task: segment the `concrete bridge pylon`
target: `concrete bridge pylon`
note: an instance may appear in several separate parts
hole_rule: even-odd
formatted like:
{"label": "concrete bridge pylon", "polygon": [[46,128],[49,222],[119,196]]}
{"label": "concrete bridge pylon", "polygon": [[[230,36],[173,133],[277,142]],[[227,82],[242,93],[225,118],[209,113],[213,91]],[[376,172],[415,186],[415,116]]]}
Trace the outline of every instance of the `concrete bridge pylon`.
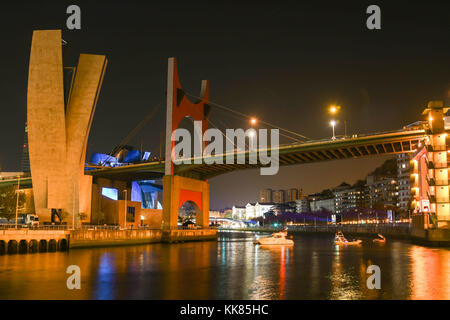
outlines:
{"label": "concrete bridge pylon", "polygon": [[[64,67],[63,62],[63,56],[61,30],[34,30],[32,39],[29,68],[27,99],[27,113],[29,152],[35,207],[41,222],[48,222],[53,219],[55,210],[69,216],[67,220],[79,222],[81,212],[85,221],[90,221],[91,205],[91,193],[92,177],[84,174],[84,163],[88,138],[98,97],[107,63],[106,57],[102,55],[81,54],[76,67]],[[70,69],[72,73],[66,73]]]}

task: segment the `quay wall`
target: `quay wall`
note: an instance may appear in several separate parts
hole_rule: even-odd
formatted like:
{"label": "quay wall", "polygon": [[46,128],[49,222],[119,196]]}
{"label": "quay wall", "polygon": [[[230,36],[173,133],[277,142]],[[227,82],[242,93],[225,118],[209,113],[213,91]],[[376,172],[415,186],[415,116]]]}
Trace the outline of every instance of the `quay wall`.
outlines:
{"label": "quay wall", "polygon": [[0,254],[13,253],[28,253],[43,252],[66,251],[69,246],[69,240],[70,236],[68,230],[43,230],[17,229],[6,229],[4,230],[0,230]]}
{"label": "quay wall", "polygon": [[130,229],[122,230],[103,230],[70,230],[70,248],[95,247],[125,245],[140,244],[160,242],[162,233],[160,229],[146,229],[128,230]]}
{"label": "quay wall", "polygon": [[10,229],[0,230],[0,254],[28,253],[45,252],[66,251],[70,249],[80,248],[113,246],[124,245],[133,245],[162,242],[171,243],[177,242],[217,240],[217,229],[192,229],[180,230],[176,229],[172,230],[150,229],[104,229],[94,227],[90,229],[61,230],[23,229]]}
{"label": "quay wall", "polygon": [[162,242],[171,243],[175,242],[194,241],[198,241],[217,240],[217,229],[189,229],[181,230],[176,229],[172,230],[163,230],[162,238]]}

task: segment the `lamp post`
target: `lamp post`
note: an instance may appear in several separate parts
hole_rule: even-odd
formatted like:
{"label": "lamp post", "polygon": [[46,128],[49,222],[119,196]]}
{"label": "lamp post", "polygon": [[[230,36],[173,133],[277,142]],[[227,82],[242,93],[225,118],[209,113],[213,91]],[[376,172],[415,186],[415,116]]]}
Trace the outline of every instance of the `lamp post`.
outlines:
{"label": "lamp post", "polygon": [[335,140],[336,139],[335,134],[335,128],[336,122],[335,120],[331,120],[330,123],[330,124],[332,127],[333,137],[332,135],[332,140]]}
{"label": "lamp post", "polygon": [[124,226],[126,230],[127,214],[127,189],[124,190],[125,198],[125,213]]}
{"label": "lamp post", "polygon": [[18,227],[18,216],[19,200],[20,184],[20,175],[18,175],[18,186],[17,191],[16,206],[16,210],[15,225],[15,229],[19,228]]}
{"label": "lamp post", "polygon": [[74,179],[73,190],[73,196],[72,211],[73,209],[72,216],[72,229],[75,230],[75,181]]}
{"label": "lamp post", "polygon": [[[335,115],[340,111],[341,107],[340,105],[330,105],[328,109],[328,113],[334,116]],[[344,120],[344,137],[347,137],[347,122],[348,121]],[[333,135],[334,137],[334,134]]]}

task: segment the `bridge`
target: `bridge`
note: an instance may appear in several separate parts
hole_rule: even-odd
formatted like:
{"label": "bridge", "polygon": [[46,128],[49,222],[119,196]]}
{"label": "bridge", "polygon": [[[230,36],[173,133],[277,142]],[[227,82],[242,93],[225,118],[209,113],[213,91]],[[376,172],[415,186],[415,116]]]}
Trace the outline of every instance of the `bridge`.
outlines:
{"label": "bridge", "polygon": [[[324,161],[356,158],[381,155],[390,155],[415,152],[423,142],[426,136],[425,129],[411,130],[404,129],[395,131],[383,132],[371,134],[355,135],[351,137],[343,137],[336,139],[324,139],[280,146],[278,148],[280,166],[295,165]],[[243,153],[245,160],[245,164],[232,163],[226,164],[227,153],[222,155],[222,164],[215,163],[209,164],[213,158],[217,161],[217,156],[204,157],[201,164],[193,164],[195,158],[183,159],[187,162],[192,162],[192,164],[186,164],[174,165],[174,173],[181,176],[190,177],[202,180],[206,180],[225,173],[238,170],[259,168],[264,165],[260,163],[249,164],[249,150],[232,152],[236,158]],[[108,168],[103,168],[86,171],[86,174],[110,179],[129,180],[140,180],[161,178],[165,171],[165,160],[153,162],[134,164]]]}
{"label": "bridge", "polygon": [[[197,225],[208,230],[209,222],[209,179],[228,172],[268,166],[258,161],[251,161],[251,151],[238,149],[233,152],[232,163],[226,161],[231,152],[200,158],[183,159],[183,165],[171,160],[175,145],[172,136],[182,120],[187,117],[199,123],[202,137],[210,124],[209,115],[213,105],[209,97],[209,82],[203,79],[200,96],[191,101],[181,85],[175,57],[168,60],[166,108],[165,160],[153,161],[113,167],[97,167],[85,169],[86,148],[90,129],[107,63],[106,57],[101,55],[81,54],[77,67],[66,68],[62,63],[61,30],[34,31],[31,49],[28,86],[28,133],[30,156],[31,178],[23,178],[22,184],[32,183],[36,212],[44,222],[52,219],[52,210],[63,210],[73,217],[74,224],[92,223],[95,214],[98,223],[101,215],[108,211],[108,223],[132,226],[143,222],[135,217],[145,217],[149,223],[162,228],[166,232],[176,234],[179,209],[186,201],[196,205]],[[281,166],[404,153],[415,154],[414,181],[414,207],[419,217],[417,227],[423,229],[432,224],[437,227],[448,226],[450,221],[449,183],[446,151],[450,150],[446,135],[450,130],[450,118],[446,116],[447,110],[440,101],[431,101],[423,113],[428,120],[417,126],[396,131],[339,137],[331,139],[313,140],[272,147],[266,150],[269,154],[278,153],[275,164]],[[136,180],[163,179],[162,208],[143,209],[140,202],[132,199],[132,185]],[[106,199],[101,192],[104,188],[115,189],[114,199]],[[438,223],[432,223],[425,219],[425,210],[437,218]],[[62,69],[72,69],[74,73],[64,78]],[[13,180],[0,181],[0,185],[15,184]],[[439,188],[426,181],[440,181]],[[241,154],[244,162],[236,161]],[[160,199],[151,197],[158,204]],[[47,68],[51,64],[56,68]],[[427,205],[425,201],[434,202]]]}

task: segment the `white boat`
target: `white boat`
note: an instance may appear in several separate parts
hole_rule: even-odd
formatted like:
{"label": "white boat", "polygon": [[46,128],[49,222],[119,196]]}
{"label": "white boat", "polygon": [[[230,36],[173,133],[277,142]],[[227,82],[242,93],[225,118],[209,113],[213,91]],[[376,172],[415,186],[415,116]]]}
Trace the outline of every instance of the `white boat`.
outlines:
{"label": "white boat", "polygon": [[283,232],[278,232],[274,233],[269,237],[265,237],[258,239],[254,241],[254,244],[267,245],[293,245],[295,241],[288,239],[286,239],[287,235],[287,231],[281,231]]}
{"label": "white boat", "polygon": [[340,231],[336,233],[334,243],[337,245],[356,245],[362,243],[362,240],[355,240],[349,241],[346,239],[341,231]]}

